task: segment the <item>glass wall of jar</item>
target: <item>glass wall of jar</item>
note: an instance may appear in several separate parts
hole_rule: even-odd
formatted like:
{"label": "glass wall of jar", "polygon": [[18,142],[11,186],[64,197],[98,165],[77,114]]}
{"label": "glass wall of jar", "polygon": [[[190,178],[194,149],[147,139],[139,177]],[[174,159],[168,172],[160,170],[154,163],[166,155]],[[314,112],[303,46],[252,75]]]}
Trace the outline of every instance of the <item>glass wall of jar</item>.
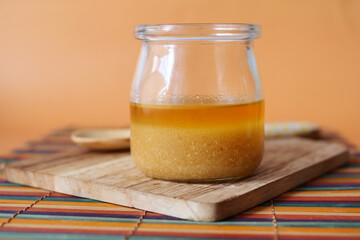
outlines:
{"label": "glass wall of jar", "polygon": [[253,50],[253,39],[260,36],[260,26],[253,24],[162,24],[158,25],[136,25],[135,36],[143,42],[136,72],[131,89],[131,155],[137,166],[147,176],[162,179],[184,181],[222,180],[246,177],[253,173],[262,159],[264,140],[264,101]]}

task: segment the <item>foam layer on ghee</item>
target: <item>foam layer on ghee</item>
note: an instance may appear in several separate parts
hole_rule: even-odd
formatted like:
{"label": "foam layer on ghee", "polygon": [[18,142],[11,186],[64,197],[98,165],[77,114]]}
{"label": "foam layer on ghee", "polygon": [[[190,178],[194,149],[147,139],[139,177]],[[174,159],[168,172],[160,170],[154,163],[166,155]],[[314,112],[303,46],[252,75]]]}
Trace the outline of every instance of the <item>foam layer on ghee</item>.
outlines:
{"label": "foam layer on ghee", "polygon": [[212,179],[238,178],[247,176],[253,173],[261,161],[263,153],[264,131],[264,104],[262,100],[256,102],[243,104],[205,105],[146,105],[131,103],[131,155],[137,166],[142,172],[148,176],[161,179],[186,181]]}

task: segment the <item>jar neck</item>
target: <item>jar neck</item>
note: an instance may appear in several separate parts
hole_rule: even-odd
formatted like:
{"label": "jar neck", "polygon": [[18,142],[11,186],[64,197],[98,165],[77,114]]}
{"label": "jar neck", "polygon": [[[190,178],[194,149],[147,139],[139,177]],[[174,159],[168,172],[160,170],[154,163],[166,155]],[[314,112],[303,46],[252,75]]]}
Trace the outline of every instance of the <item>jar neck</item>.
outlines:
{"label": "jar neck", "polygon": [[148,45],[190,45],[195,46],[204,45],[216,45],[221,46],[232,45],[236,45],[246,47],[253,47],[253,39],[243,40],[198,40],[194,41],[188,40],[182,40],[178,39],[174,40],[149,40],[146,39],[142,40],[142,43]]}
{"label": "jar neck", "polygon": [[234,23],[228,24],[197,23],[199,24],[166,24],[144,25],[138,25],[135,29],[135,35],[138,39],[150,41],[237,41],[254,39],[259,37],[261,33],[260,26],[256,24]]}

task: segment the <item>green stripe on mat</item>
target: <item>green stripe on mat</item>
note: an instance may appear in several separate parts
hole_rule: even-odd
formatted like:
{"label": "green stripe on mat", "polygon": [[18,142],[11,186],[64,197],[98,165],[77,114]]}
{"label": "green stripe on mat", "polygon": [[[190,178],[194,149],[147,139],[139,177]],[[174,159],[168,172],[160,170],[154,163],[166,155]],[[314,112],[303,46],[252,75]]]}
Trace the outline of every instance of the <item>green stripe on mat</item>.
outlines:
{"label": "green stripe on mat", "polygon": [[4,218],[7,219],[13,216],[15,212],[14,210],[14,213],[0,213],[0,218]]}
{"label": "green stripe on mat", "polygon": [[309,221],[303,222],[281,222],[277,221],[278,226],[281,227],[306,227],[313,228],[311,227],[318,228],[360,228],[360,222],[337,222],[339,221],[333,222],[313,222]]}
{"label": "green stripe on mat", "polygon": [[1,184],[0,182],[0,186],[13,186],[20,187],[24,187],[24,185],[16,184],[17,183],[6,182],[2,182]]}
{"label": "green stripe on mat", "polygon": [[352,186],[340,187],[333,186],[329,187],[298,187],[291,190],[294,191],[321,191],[338,190],[360,190],[360,186]]}
{"label": "green stripe on mat", "polygon": [[360,174],[339,174],[341,173],[337,174],[335,173],[333,174],[327,174],[322,176],[322,178],[360,178]]}
{"label": "green stripe on mat", "polygon": [[346,168],[360,168],[360,164],[348,164],[346,165],[345,165],[339,169]]}
{"label": "green stripe on mat", "polygon": [[[125,218],[103,217],[81,216],[65,216],[51,215],[25,214],[21,214],[16,217],[18,219],[29,219],[60,220],[83,221],[106,222],[129,222],[134,223],[138,221],[138,216],[135,216],[135,218]],[[199,222],[184,220],[175,220],[153,219],[143,219],[142,221],[143,223],[166,224],[177,224],[200,225],[217,225],[246,226],[273,226],[272,220],[270,218],[268,222],[258,221],[234,221],[212,222]],[[7,217],[4,215],[10,215],[8,214],[0,213],[0,219],[3,215],[5,219]]]}

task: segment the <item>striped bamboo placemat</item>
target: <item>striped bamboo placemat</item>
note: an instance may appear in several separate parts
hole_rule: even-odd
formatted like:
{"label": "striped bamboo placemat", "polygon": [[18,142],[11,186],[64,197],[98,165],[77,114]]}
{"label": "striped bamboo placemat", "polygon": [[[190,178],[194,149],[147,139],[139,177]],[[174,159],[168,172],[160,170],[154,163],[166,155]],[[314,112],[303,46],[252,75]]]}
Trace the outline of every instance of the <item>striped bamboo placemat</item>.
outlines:
{"label": "striped bamboo placemat", "polygon": [[[354,152],[349,164],[271,200],[244,213],[223,221],[209,223],[188,221],[154,213],[82,198],[75,197],[11,183],[5,180],[2,171],[0,175],[0,239],[165,239],[335,239],[360,239],[360,153]],[[0,163],[29,159],[38,156],[53,154],[75,146],[69,139],[69,135],[72,129],[65,129],[54,132],[43,139],[31,142],[26,147],[14,150],[12,154],[0,157]]]}

